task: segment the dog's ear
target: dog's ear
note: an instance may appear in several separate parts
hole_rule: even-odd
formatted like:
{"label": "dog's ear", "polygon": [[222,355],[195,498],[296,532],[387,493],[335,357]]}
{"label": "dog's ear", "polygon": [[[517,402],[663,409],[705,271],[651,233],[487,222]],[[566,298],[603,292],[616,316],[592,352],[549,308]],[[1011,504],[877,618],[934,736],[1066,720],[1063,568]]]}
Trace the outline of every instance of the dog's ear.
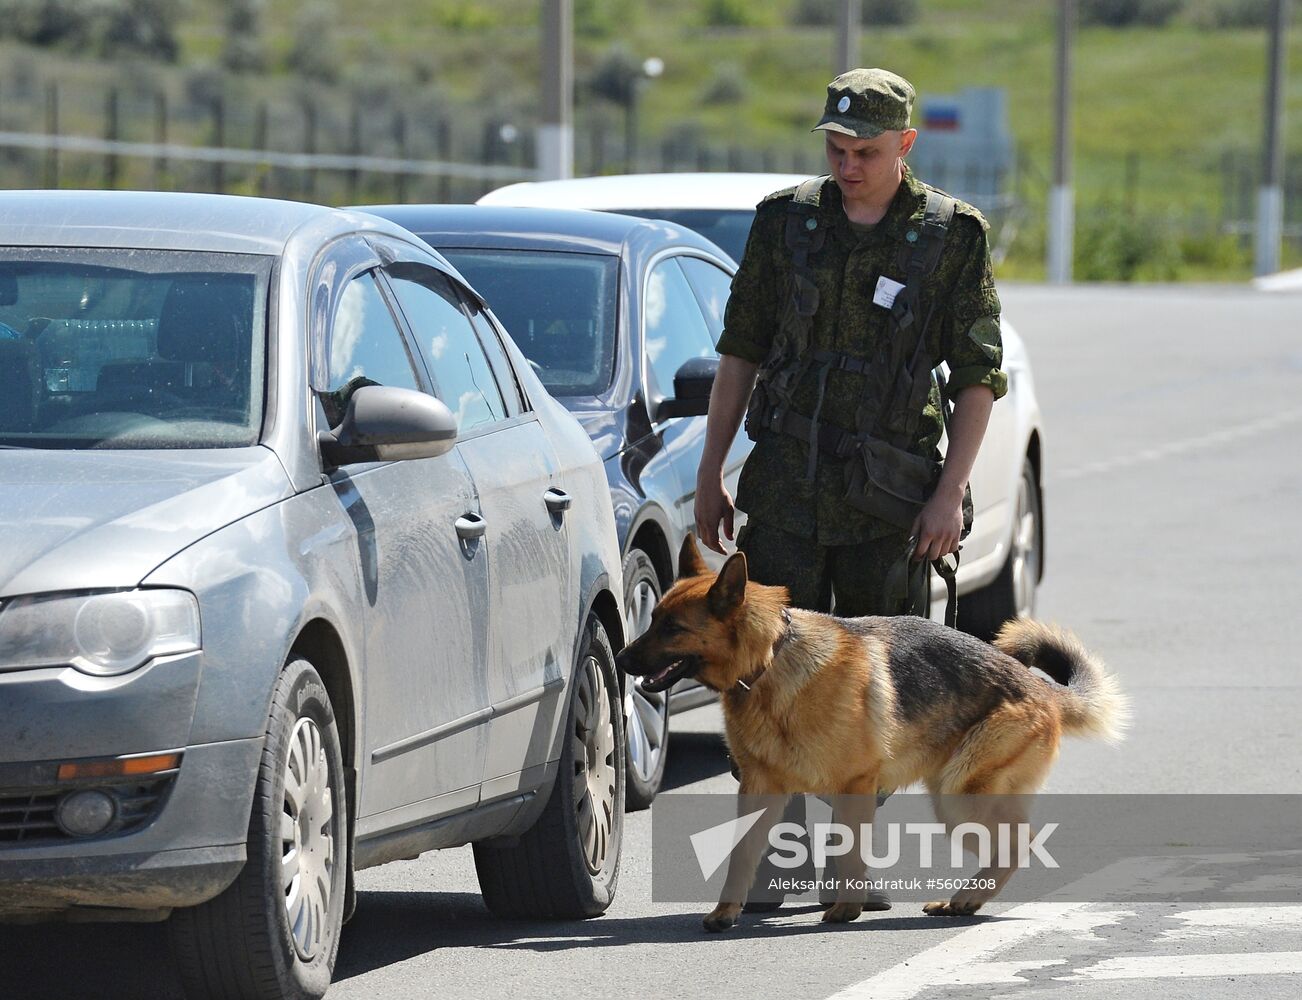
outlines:
{"label": "dog's ear", "polygon": [[729,617],[744,602],[748,575],[746,558],[743,553],[737,552],[726,561],[715,582],[708,593],[708,604],[710,612],[717,618],[723,619]]}
{"label": "dog's ear", "polygon": [[702,575],[708,573],[708,568],[701,556],[698,549],[695,534],[689,531],[684,538],[680,551],[678,564],[679,568],[678,578],[682,579]]}

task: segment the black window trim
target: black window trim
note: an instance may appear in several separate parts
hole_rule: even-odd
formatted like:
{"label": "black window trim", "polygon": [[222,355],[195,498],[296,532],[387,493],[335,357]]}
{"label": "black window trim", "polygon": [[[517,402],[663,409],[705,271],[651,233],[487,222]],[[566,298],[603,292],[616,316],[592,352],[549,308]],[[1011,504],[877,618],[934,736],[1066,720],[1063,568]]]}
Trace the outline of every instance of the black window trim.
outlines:
{"label": "black window trim", "polygon": [[[689,290],[708,334],[709,323],[696,291],[677,258],[684,256],[704,257],[708,260],[712,259],[694,248],[674,246],[657,251],[647,262],[642,275],[638,316],[638,339],[642,346],[639,359],[642,371],[642,383],[646,390],[649,414],[654,414],[660,402],[672,396],[672,385],[665,390],[654,377],[646,349],[646,321],[647,293],[651,276],[656,267],[672,259]],[[668,417],[657,420],[653,415],[652,426],[659,426],[674,420],[691,418]],[[717,350],[712,342],[711,346],[717,358]]]}
{"label": "black window trim", "polygon": [[[426,267],[438,274],[448,281],[460,305],[463,300],[459,282],[445,270],[425,261],[398,258],[378,266],[377,272],[391,303],[391,308],[397,312],[404,339],[411,351],[415,342],[415,333],[402,309],[396,292],[390,284],[390,278],[385,269],[392,266],[403,264]],[[530,408],[517,414],[505,413],[498,419],[483,423],[465,432],[458,429],[457,439],[458,443],[511,427],[530,419],[537,419]],[[462,307],[462,313],[479,346],[505,406],[505,399],[498,381],[498,377],[488,353],[484,350],[474,323]],[[421,370],[427,373],[430,394],[446,404],[438,387],[437,381],[424,362],[424,357],[417,345],[416,352],[421,362]]]}

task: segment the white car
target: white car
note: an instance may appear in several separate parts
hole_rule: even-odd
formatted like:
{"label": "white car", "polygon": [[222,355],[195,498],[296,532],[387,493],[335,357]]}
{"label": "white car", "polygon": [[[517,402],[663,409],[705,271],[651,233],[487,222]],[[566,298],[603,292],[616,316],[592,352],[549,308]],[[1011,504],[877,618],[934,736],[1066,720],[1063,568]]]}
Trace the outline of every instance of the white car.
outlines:
{"label": "white car", "polygon": [[[989,638],[1006,619],[1034,613],[1036,589],[1044,570],[1043,435],[1030,364],[1023,341],[1005,319],[1002,323],[1005,369],[1009,379],[1009,394],[996,405],[970,481],[976,515],[972,531],[963,544],[958,574],[959,628]],[[662,219],[695,229],[739,260],[759,201],[770,193],[805,181],[805,175],[761,173],[676,173],[613,176],[512,184],[482,196],[480,204],[585,208]],[[944,585],[933,576],[932,617],[943,617]]]}

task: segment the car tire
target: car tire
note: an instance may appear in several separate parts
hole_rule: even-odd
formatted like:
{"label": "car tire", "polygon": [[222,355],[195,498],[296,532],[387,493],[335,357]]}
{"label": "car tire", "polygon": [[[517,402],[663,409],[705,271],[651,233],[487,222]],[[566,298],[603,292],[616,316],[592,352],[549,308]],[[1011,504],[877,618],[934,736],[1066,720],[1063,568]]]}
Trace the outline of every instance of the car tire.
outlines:
{"label": "car tire", "polygon": [[477,843],[473,847],[476,871],[486,906],[497,916],[511,918],[579,919],[601,915],[614,899],[618,879],[623,823],[625,783],[625,756],[620,693],[612,648],[600,622],[592,615],[586,624],[572,682],[558,773],[545,808],[533,826],[512,847]]}
{"label": "car tire", "polygon": [[[625,727],[628,756],[626,768],[626,810],[633,811],[649,808],[663,783],[669,744],[669,692],[652,693],[643,691],[635,678],[628,678],[625,699]],[[633,548],[623,560],[623,579],[625,603],[625,642],[632,642],[649,627],[652,610],[662,596],[660,580],[650,557],[641,550]]]}
{"label": "car tire", "polygon": [[985,640],[991,640],[1005,622],[1015,617],[1030,617],[1034,614],[1036,590],[1041,570],[1042,517],[1041,496],[1034,468],[1028,456],[1024,461],[1018,485],[1008,555],[997,577],[986,587],[960,598],[958,606],[958,628]]}
{"label": "car tire", "polygon": [[[186,997],[252,1000],[314,1000],[323,996],[330,984],[338,947],[344,906],[348,855],[343,759],[332,707],[323,682],[309,661],[296,657],[287,664],[275,686],[250,817],[246,864],[234,882],[217,897],[201,905],[173,911],[168,933]],[[296,858],[292,876],[286,863],[292,854]]]}

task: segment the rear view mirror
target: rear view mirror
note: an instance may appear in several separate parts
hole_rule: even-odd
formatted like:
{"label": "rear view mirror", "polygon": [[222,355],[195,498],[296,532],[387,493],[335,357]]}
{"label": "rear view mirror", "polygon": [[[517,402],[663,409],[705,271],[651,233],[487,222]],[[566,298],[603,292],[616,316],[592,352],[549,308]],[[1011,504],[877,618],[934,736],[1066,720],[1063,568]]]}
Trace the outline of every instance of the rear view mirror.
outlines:
{"label": "rear view mirror", "polygon": [[719,364],[718,357],[699,357],[689,359],[680,366],[674,377],[674,398],[662,400],[656,412],[656,420],[673,417],[705,415],[708,411],[709,400]]}
{"label": "rear view mirror", "polygon": [[318,439],[323,457],[333,467],[368,461],[388,461],[437,457],[451,450],[456,441],[457,425],[455,417],[443,402],[416,390],[375,385],[365,385],[356,389],[349,398],[344,416],[337,427],[319,434]]}

